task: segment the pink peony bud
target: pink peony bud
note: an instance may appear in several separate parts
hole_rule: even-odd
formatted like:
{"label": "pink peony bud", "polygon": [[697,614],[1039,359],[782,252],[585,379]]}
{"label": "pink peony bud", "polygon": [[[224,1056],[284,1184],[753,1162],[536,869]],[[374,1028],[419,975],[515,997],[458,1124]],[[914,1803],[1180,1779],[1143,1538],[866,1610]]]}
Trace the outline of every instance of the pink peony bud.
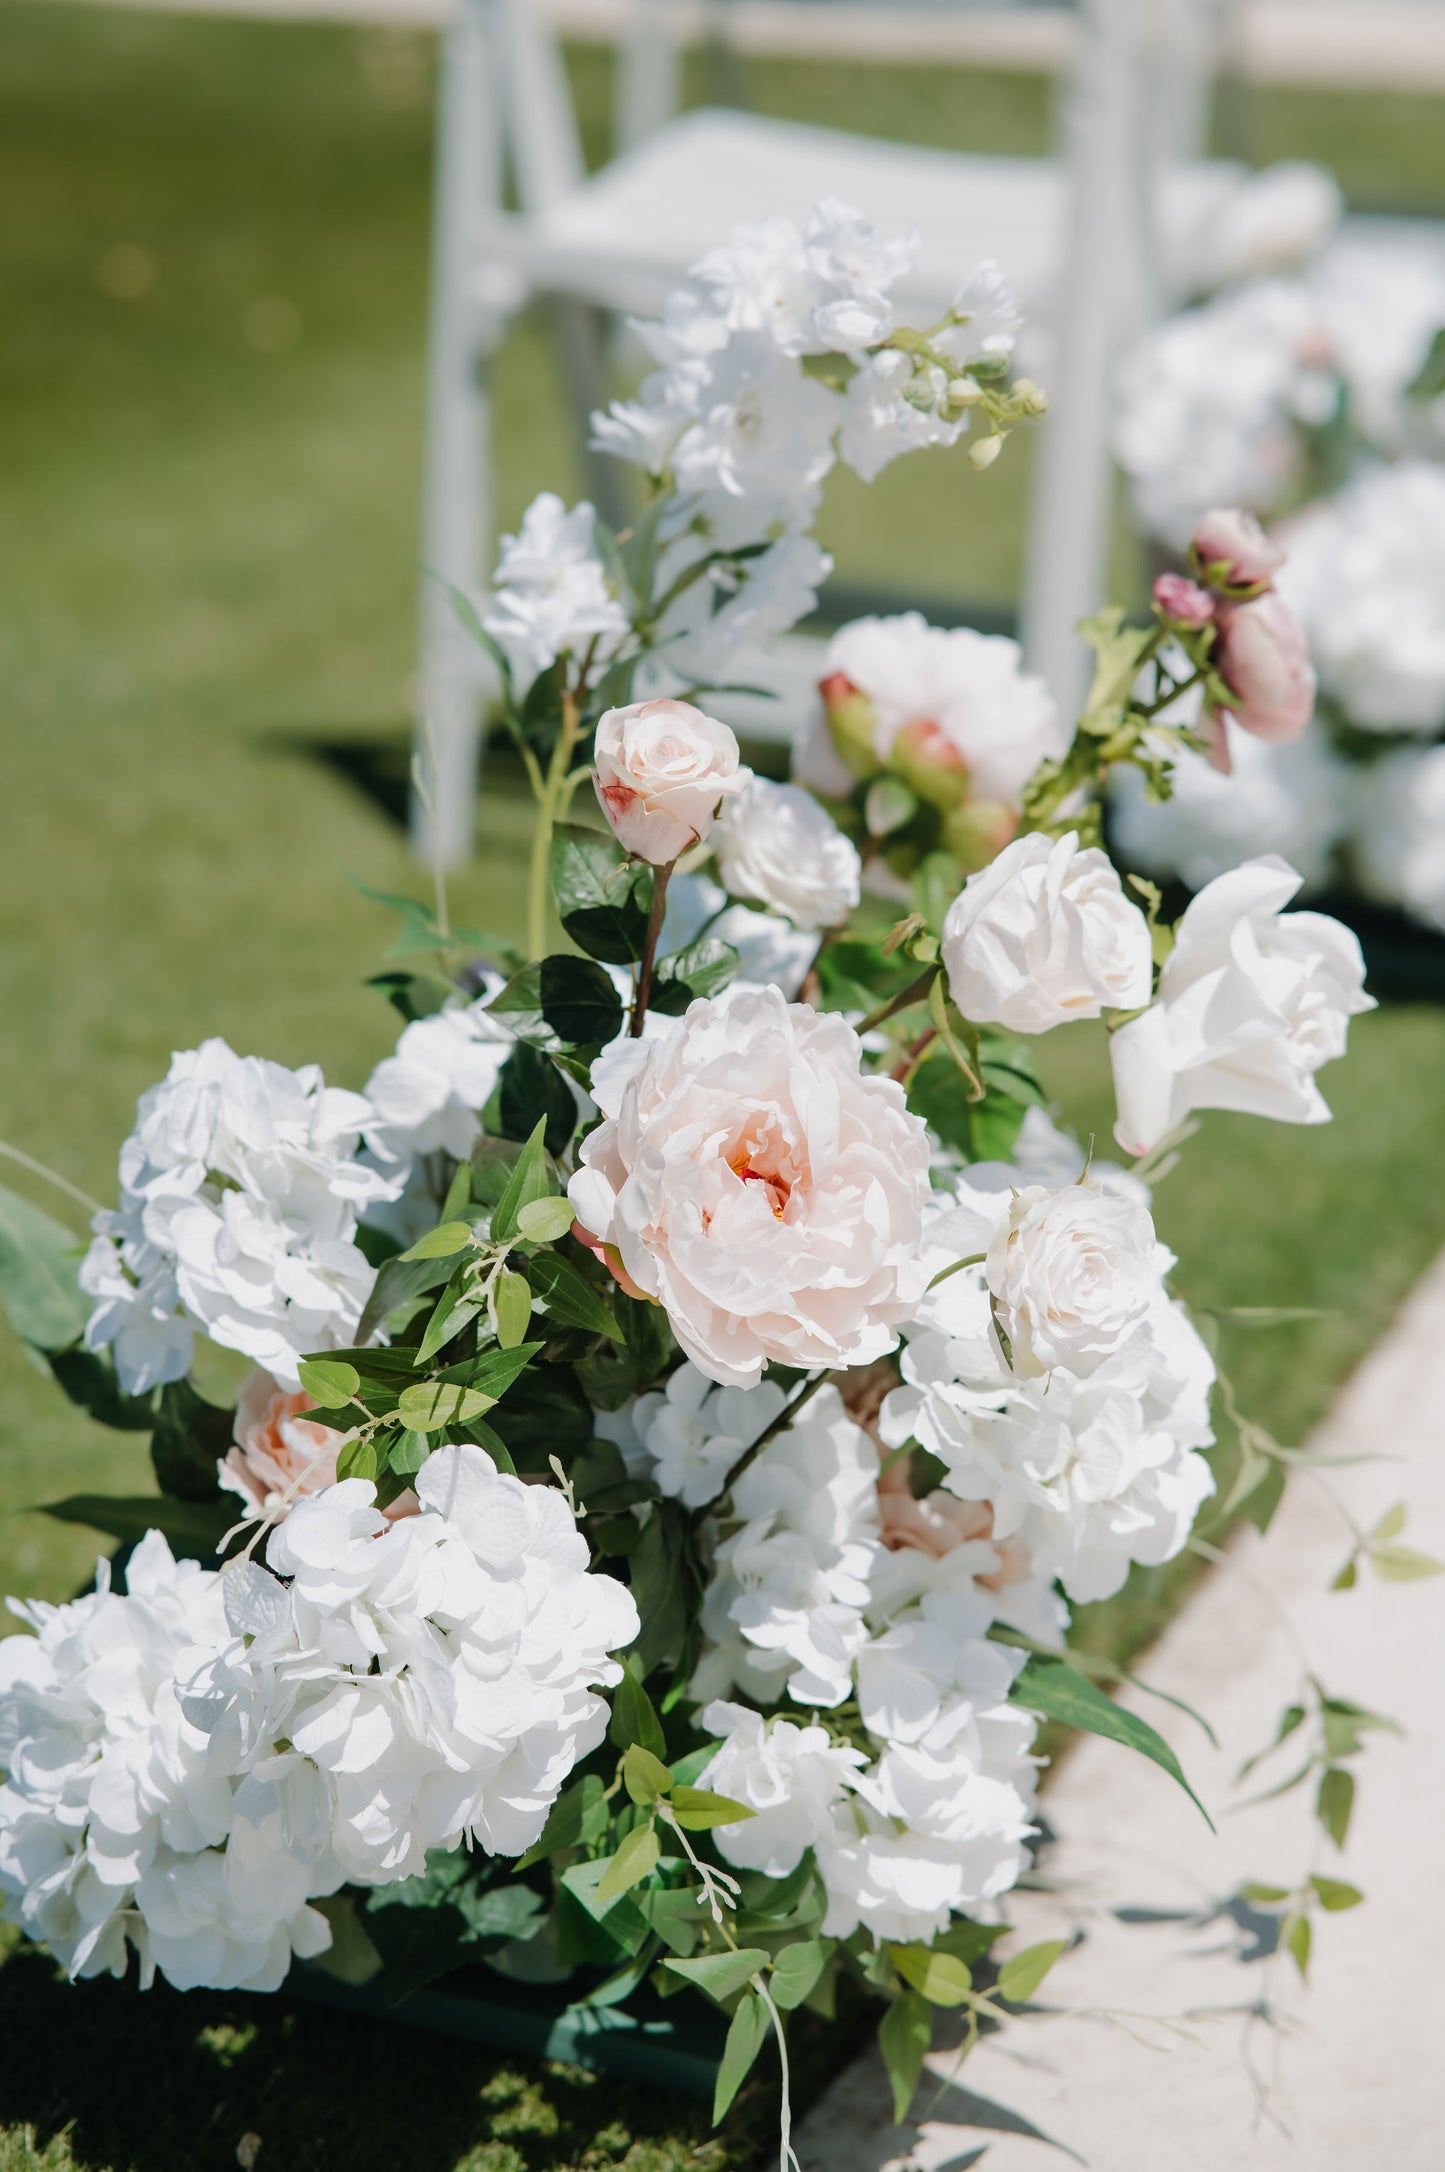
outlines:
{"label": "pink peony bud", "polygon": [[[1227,707],[1241,728],[1268,742],[1290,741],[1303,733],[1313,713],[1316,682],[1300,623],[1276,593],[1268,592],[1248,601],[1224,603],[1219,609],[1217,641],[1212,660],[1232,695]],[[1225,737],[1216,720],[1215,744],[1210,757],[1216,767],[1227,771],[1230,765]]]}
{"label": "pink peony bud", "polygon": [[1274,573],[1284,561],[1284,553],[1267,535],[1253,515],[1237,508],[1208,511],[1197,525],[1189,552],[1196,571],[1209,588],[1225,594],[1252,595],[1267,589]]}
{"label": "pink peony bud", "polygon": [[690,704],[676,699],[658,699],[607,711],[597,725],[594,756],[596,793],[608,822],[626,851],[656,866],[668,865],[711,831],[722,797],[745,790],[753,773],[740,763],[737,741],[730,729]]}
{"label": "pink peony bud", "polygon": [[853,777],[866,778],[877,774],[881,765],[874,746],[875,718],[873,702],[843,671],[833,671],[818,683],[824,705],[827,729],[834,749]]}
{"label": "pink peony bud", "polygon": [[1215,616],[1215,600],[1207,590],[1185,576],[1171,573],[1165,573],[1158,576],[1153,585],[1153,598],[1162,613],[1175,624],[1196,628],[1205,625]]}

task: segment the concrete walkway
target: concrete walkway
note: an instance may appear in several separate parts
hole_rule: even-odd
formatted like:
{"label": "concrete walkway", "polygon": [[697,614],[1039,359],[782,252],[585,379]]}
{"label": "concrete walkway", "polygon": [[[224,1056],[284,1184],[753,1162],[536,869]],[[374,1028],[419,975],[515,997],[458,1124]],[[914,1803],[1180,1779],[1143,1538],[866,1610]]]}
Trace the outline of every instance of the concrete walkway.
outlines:
{"label": "concrete walkway", "polygon": [[[1151,1698],[1132,1699],[1172,1742],[1220,1829],[1213,1838],[1187,1799],[1154,1767],[1095,1737],[1081,1743],[1045,1799],[1061,1838],[1046,1860],[1055,1893],[1014,1895],[1008,1908],[1024,1942],[1081,1931],[1081,1943],[1056,1966],[1039,1998],[1056,2012],[1025,2017],[978,2049],[953,2088],[950,2056],[935,2053],[915,2107],[921,2126],[893,2127],[880,2063],[869,2056],[842,2077],[805,2122],[798,2143],[805,2172],[929,2172],[984,2161],[984,2172],[1039,2172],[1074,2161],[1116,2172],[1443,2172],[1445,2147],[1445,1578],[1386,1585],[1367,1569],[1351,1592],[1327,1591],[1351,1546],[1347,1527],[1315,1479],[1298,1474],[1266,1540],[1247,1532],[1228,1567],[1215,1570],[1149,1658],[1144,1677],[1205,1713],[1220,1738],[1214,1752],[1191,1721]],[[1365,1528],[1402,1499],[1411,1511],[1403,1542],[1445,1559],[1445,1258],[1440,1259],[1310,1445],[1329,1454],[1389,1457],[1327,1474]],[[1343,1856],[1317,1834],[1306,1790],[1229,1813],[1238,1765],[1270,1737],[1301,1676],[1303,1659],[1329,1692],[1401,1720],[1408,1733],[1374,1735],[1360,1760],[1354,1820]],[[1365,1906],[1318,1918],[1308,1991],[1284,1956],[1270,1954],[1274,1921],[1236,1898],[1243,1883],[1294,1884],[1311,1871],[1351,1881],[1367,1895]],[[1171,2037],[1160,2018],[1185,2021],[1193,2041]],[[1265,1770],[1285,1779],[1303,1758]]]}

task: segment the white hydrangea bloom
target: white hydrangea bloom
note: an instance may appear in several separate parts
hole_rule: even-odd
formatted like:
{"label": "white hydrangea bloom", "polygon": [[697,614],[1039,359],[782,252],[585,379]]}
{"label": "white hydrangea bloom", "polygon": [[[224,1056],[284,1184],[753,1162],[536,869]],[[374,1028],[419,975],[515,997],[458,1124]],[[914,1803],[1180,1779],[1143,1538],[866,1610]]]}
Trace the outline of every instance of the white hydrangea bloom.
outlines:
{"label": "white hydrangea bloom", "polygon": [[1366,470],[1335,496],[1288,525],[1288,556],[1275,584],[1302,624],[1322,689],[1359,729],[1435,735],[1445,722],[1445,467],[1419,460]]}
{"label": "white hydrangea bloom", "polygon": [[375,1487],[353,1478],[297,1503],[267,1543],[269,1567],[292,1582],[286,1592],[257,1568],[237,1594],[254,1641],[216,1667],[189,1707],[213,1732],[218,1755],[266,1759],[280,1739],[324,1780],[334,1854],[349,1879],[373,1885],[419,1872],[429,1849],[473,1839],[490,1853],[520,1854],[535,1840],[568,1773],[603,1737],[609,1708],[595,1690],[621,1678],[611,1654],[638,1634],[637,1609],[625,1586],[588,1570],[588,1548],[561,1493],[500,1474],[482,1449],[464,1446],[435,1450],[414,1482],[421,1513],[390,1524],[375,1506]]}
{"label": "white hydrangea bloom", "polygon": [[362,1130],[366,1154],[387,1181],[388,1198],[365,1213],[367,1222],[408,1245],[439,1219],[453,1164],[468,1159],[481,1131],[481,1113],[498,1085],[503,1068],[515,1045],[504,1021],[486,1008],[503,983],[500,974],[485,972],[482,993],[471,1003],[459,1001],[404,1026],[394,1053],[375,1065],[363,1092],[371,1112]]}
{"label": "white hydrangea bloom", "polygon": [[618,1413],[597,1413],[595,1431],[621,1445],[629,1468],[652,1476],[664,1494],[680,1499],[687,1508],[700,1508],[716,1497],[730,1468],[784,1410],[786,1399],[783,1388],[767,1380],[752,1389],[716,1386],[687,1359],[668,1378],[664,1389],[640,1396]]}
{"label": "white hydrangea bloom", "polygon": [[556,494],[544,491],[527,508],[519,533],[502,538],[500,557],[483,624],[507,654],[522,689],[563,654],[580,656],[596,642],[596,662],[605,663],[627,640],[631,626],[594,545],[596,515],[586,501],[569,510]]}
{"label": "white hydrangea bloom", "polygon": [[811,794],[798,787],[755,777],[744,795],[725,806],[711,840],[725,887],[736,896],[755,899],[803,930],[813,931],[841,925],[860,899],[861,861],[856,849]]}
{"label": "white hydrangea bloom", "polygon": [[0,1884],[6,1918],[49,1947],[73,1977],[125,1973],[127,1945],[138,1954],[143,1985],[159,1970],[176,1987],[278,1989],[295,1954],[312,1956],[330,1945],[329,1925],[307,1902],[341,1884],[343,1871],[329,1853],[325,1824],[281,1818],[273,1787],[236,1779],[214,1755],[206,1733],[186,1714],[185,1685],[231,1643],[219,1574],[173,1560],[163,1537],[153,1530],[131,1555],[125,1596],[110,1590],[108,1563],[99,1564],[97,1591],[66,1606],[10,1602],[37,1634],[0,1641]]}
{"label": "white hydrangea bloom", "polygon": [[135,1129],[120,1152],[120,1208],[95,1217],[96,1240],[81,1267],[81,1287],[97,1301],[85,1334],[89,1348],[112,1347],[123,1388],[137,1394],[187,1371],[195,1329],[242,1353],[294,1388],[299,1354],[350,1341],[375,1275],[354,1241],[359,1214],[391,1194],[391,1181],[356,1156],[360,1135],[372,1112],[362,1096],[326,1087],[316,1066],[293,1071],[258,1058],[238,1058],[222,1039],[174,1056],[167,1078],[140,1098]]}
{"label": "white hydrangea bloom", "polygon": [[704,1707],[698,1719],[705,1732],[724,1738],[717,1753],[699,1776],[699,1784],[754,1809],[753,1818],[721,1829],[719,1842],[730,1864],[780,1879],[791,1874],[808,1848],[817,1846],[832,1833],[832,1809],[841,1799],[853,1773],[868,1761],[861,1750],[834,1743],[825,1728],[816,1723],[801,1726],[782,1716],[769,1720],[745,1707],[717,1699]]}
{"label": "white hydrangea bloom", "polygon": [[1425,924],[1445,933],[1445,746],[1424,750],[1402,748],[1355,772],[1352,808],[1351,863],[1361,887],[1369,896],[1401,908]]}

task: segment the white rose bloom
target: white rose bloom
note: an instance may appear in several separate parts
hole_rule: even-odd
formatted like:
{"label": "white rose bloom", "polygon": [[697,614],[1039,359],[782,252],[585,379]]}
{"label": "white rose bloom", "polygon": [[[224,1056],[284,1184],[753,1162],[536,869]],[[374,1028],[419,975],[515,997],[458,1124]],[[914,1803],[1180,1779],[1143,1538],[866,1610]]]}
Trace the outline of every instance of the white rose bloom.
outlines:
{"label": "white rose bloom", "polygon": [[710,832],[723,799],[747,790],[753,772],[740,763],[737,741],[730,728],[685,701],[663,698],[607,710],[596,726],[593,778],[599,805],[625,851],[658,866],[667,865]]}
{"label": "white rose bloom", "polygon": [[0,1884],[6,1918],[46,1944],[72,1976],[123,1975],[133,1946],[145,1986],[158,1970],[177,1988],[278,1989],[295,1954],[312,1956],[330,1945],[329,1925],[307,1901],[335,1889],[344,1875],[320,1836],[283,1835],[260,1792],[236,1781],[212,1757],[206,1734],[185,1714],[184,1686],[231,1642],[219,1576],[191,1562],[175,1563],[161,1534],[151,1531],[131,1555],[126,1596],[109,1589],[109,1563],[99,1563],[97,1591],[66,1606],[10,1602],[36,1636],[7,1638],[0,1647]]}
{"label": "white rose bloom", "polygon": [[1058,710],[1042,679],[1023,672],[1020,645],[1004,637],[984,635],[967,628],[944,629],[931,626],[919,613],[912,612],[890,617],[860,619],[838,630],[828,647],[823,677],[840,674],[868,699],[873,715],[873,750],[880,762],[888,761],[900,733],[935,731],[968,771],[971,791],[979,798],[1016,804],[1027,780],[1042,760],[1062,754],[1068,741]]}
{"label": "white rose bloom", "polygon": [[1369,896],[1400,907],[1425,924],[1445,933],[1445,746],[1427,750],[1401,749],[1355,772],[1351,850],[1352,864],[1360,886]]}
{"label": "white rose bloom", "polygon": [[1271,744],[1224,720],[1232,771],[1224,775],[1199,753],[1180,752],[1174,767],[1172,796],[1161,804],[1147,800],[1140,771],[1128,765],[1116,770],[1111,799],[1111,835],[1126,863],[1164,880],[1176,876],[1194,891],[1248,859],[1273,850],[1299,869],[1305,891],[1318,890],[1329,881],[1333,854],[1347,823],[1350,771],[1331,750],[1323,732],[1311,729],[1292,742]]}
{"label": "white rose bloom", "polygon": [[295,1387],[298,1355],[350,1342],[375,1274],[354,1240],[359,1213],[392,1196],[396,1180],[359,1160],[356,1148],[372,1110],[363,1097],[327,1087],[315,1066],[293,1072],[258,1058],[238,1058],[221,1039],[174,1057],[167,1078],[140,1098],[136,1128],[120,1152],[120,1209],[95,1217],[97,1239],[81,1268],[81,1287],[98,1301],[86,1330],[89,1348],[113,1347],[122,1386],[131,1394],[185,1374],[196,1328]]}
{"label": "white rose bloom", "polygon": [[1036,1185],[1015,1194],[990,1244],[984,1269],[999,1325],[1010,1341],[1012,1371],[1019,1378],[1037,1377],[1061,1366],[1077,1376],[1088,1375],[1116,1351],[1143,1319],[1161,1284],[1161,1264],[1169,1258],[1157,1241],[1151,1218],[1145,1208],[1086,1182],[1059,1191]]}
{"label": "white rose bloom", "polygon": [[1322,688],[1360,729],[1435,735],[1445,726],[1445,471],[1436,463],[1407,461],[1364,471],[1335,496],[1291,523],[1287,533],[1289,555],[1275,585],[1301,621]]}
{"label": "white rose bloom", "polygon": [[724,886],[735,896],[755,899],[805,931],[836,927],[856,908],[860,897],[861,860],[856,849],[812,795],[798,787],[755,777],[746,792],[726,807],[711,839]]}
{"label": "white rose bloom", "polygon": [[975,1023],[997,1023],[1015,1032],[1039,1033],[1071,1020],[1098,1018],[1106,1008],[1130,1010],[1148,1002],[1152,985],[1151,934],[1143,913],[1127,899],[1108,855],[1094,848],[1080,849],[1074,832],[1055,840],[1034,832],[1017,839],[970,878],[944,918],[942,956],[953,998],[964,1015]]}
{"label": "white rose bloom", "polygon": [[771,1878],[784,1878],[796,1869],[805,1851],[832,1833],[831,1807],[842,1798],[853,1772],[867,1761],[862,1751],[833,1744],[825,1728],[815,1723],[801,1726],[783,1717],[769,1720],[745,1707],[719,1700],[707,1704],[698,1716],[703,1730],[723,1738],[718,1752],[699,1775],[698,1784],[753,1808],[754,1817],[715,1828],[715,1839],[726,1860],[737,1868],[761,1871]]}
{"label": "white rose bloom", "polygon": [[518,535],[504,536],[492,592],[482,623],[507,653],[522,690],[562,654],[581,655],[595,642],[597,662],[604,662],[618,651],[630,634],[630,620],[614,592],[594,544],[596,516],[591,505],[584,502],[569,510],[556,494],[544,491],[528,506]]}
{"label": "white rose bloom", "polygon": [[638,1397],[627,1410],[627,1421],[645,1453],[638,1467],[654,1477],[661,1491],[693,1509],[704,1506],[718,1494],[729,1469],[786,1407],[784,1389],[766,1380],[753,1389],[715,1386],[686,1359],[670,1376],[664,1389]]}
{"label": "white rose bloom", "polygon": [[1282,912],[1299,886],[1299,875],[1280,859],[1267,855],[1215,880],[1196,896],[1179,923],[1175,947],[1162,968],[1156,1002],[1112,1036],[1111,1057],[1119,1112],[1115,1135],[1128,1152],[1143,1154],[1196,1109],[1223,1108],[1295,1123],[1327,1122],[1330,1113],[1314,1081],[1316,1069],[1345,1052],[1349,1018],[1375,1006],[1363,989],[1364,964],[1356,936],[1326,915]]}
{"label": "white rose bloom", "polygon": [[568,1193],[581,1226],[612,1250],[633,1285],[663,1305],[680,1343],[702,1372],[722,1384],[753,1387],[770,1360],[806,1367],[865,1364],[888,1350],[924,1290],[916,1249],[929,1188],[927,1135],[896,1082],[863,1073],[859,1039],[841,1019],[790,1005],[770,987],[695,1002],[667,1039],[640,1044],[593,1086],[606,1120],[584,1140]]}

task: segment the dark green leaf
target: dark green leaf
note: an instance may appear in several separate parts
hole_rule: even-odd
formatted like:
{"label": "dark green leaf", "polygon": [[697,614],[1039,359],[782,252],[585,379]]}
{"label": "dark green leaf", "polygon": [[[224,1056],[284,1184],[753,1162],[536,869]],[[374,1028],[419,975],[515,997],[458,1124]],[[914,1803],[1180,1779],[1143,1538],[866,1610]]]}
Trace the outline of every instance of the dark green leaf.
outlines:
{"label": "dark green leaf", "polygon": [[544,1146],[545,1116],[537,1121],[522,1150],[491,1213],[490,1228],[492,1237],[499,1242],[508,1242],[517,1235],[517,1217],[521,1207],[535,1200],[549,1196],[555,1191]]}
{"label": "dark green leaf", "polygon": [[600,1296],[578,1269],[555,1251],[543,1251],[526,1261],[525,1272],[531,1287],[545,1303],[550,1317],[559,1324],[578,1327],[592,1334],[602,1334],[617,1342],[622,1342],[622,1329]]}
{"label": "dark green leaf", "polygon": [[471,1262],[464,1262],[451,1276],[428,1320],[415,1354],[415,1370],[424,1370],[442,1349],[482,1315],[485,1309],[484,1300],[478,1295]]}
{"label": "dark green leaf", "polygon": [[224,1534],[240,1514],[240,1503],[232,1496],[213,1502],[181,1500],[160,1496],[124,1497],[80,1494],[55,1502],[37,1505],[36,1511],[68,1523],[87,1526],[124,1542],[139,1540],[152,1527],[163,1532],[175,1556],[206,1559],[214,1555]]}
{"label": "dark green leaf", "polygon": [[611,1858],[574,1863],[562,1873],[559,1885],[557,1924],[559,1960],[569,1965],[577,1961],[613,1962],[618,1955],[637,1954],[650,1940],[651,1930],[635,1899],[628,1894],[602,1902],[598,1896],[602,1879],[610,1865]]}
{"label": "dark green leaf", "polygon": [[552,1453],[566,1463],[592,1436],[592,1411],[570,1368],[552,1364],[528,1368],[489,1415],[489,1423],[506,1446],[519,1470],[547,1472]]}
{"label": "dark green leaf", "polygon": [[[185,1380],[168,1383],[160,1393],[151,1445],[151,1459],[158,1484],[164,1493],[188,1501],[215,1501],[220,1493],[217,1465],[233,1445],[233,1416],[204,1401]],[[241,1510],[235,1502],[219,1529],[236,1520]]]}
{"label": "dark green leaf", "polygon": [[398,1476],[410,1479],[420,1470],[431,1452],[431,1444],[425,1435],[404,1428],[389,1445],[387,1453],[387,1467]]}
{"label": "dark green leaf", "polygon": [[547,1151],[556,1158],[565,1152],[575,1130],[579,1113],[577,1099],[550,1054],[519,1040],[510,1053],[499,1076],[498,1122],[507,1139],[525,1140],[541,1112],[545,1122],[544,1139]]}
{"label": "dark green leaf", "polygon": [[606,1828],[608,1814],[603,1781],[599,1775],[589,1774],[569,1786],[555,1802],[538,1839],[515,1866],[519,1872],[548,1856],[596,1840]]}
{"label": "dark green leaf", "polygon": [[364,1345],[390,1315],[411,1300],[445,1283],[453,1270],[448,1258],[407,1260],[396,1257],[385,1261],[378,1271],[377,1278],[357,1326],[357,1342]]}
{"label": "dark green leaf", "polygon": [[68,1399],[89,1414],[96,1422],[116,1430],[151,1431],[155,1421],[156,1397],[154,1391],[131,1397],[122,1392],[109,1353],[94,1353],[77,1344],[74,1348],[46,1353],[49,1368]]}
{"label": "dark green leaf", "polygon": [[1194,1801],[1213,1831],[1212,1821],[1186,1779],[1175,1753],[1150,1724],[1117,1704],[1083,1674],[1069,1663],[1032,1657],[1009,1692],[1013,1702],[1066,1725],[1113,1739],[1151,1759],[1172,1777]]}
{"label": "dark green leaf", "polygon": [[769,2031],[770,2019],[765,2002],[757,1993],[750,1991],[739,2003],[731,2020],[716,2080],[712,2116],[714,2126],[722,2120],[755,2062]]}
{"label": "dark green leaf", "polygon": [[398,970],[368,977],[365,984],[381,993],[408,1023],[438,1013],[457,994],[454,984],[439,976]]}
{"label": "dark green leaf", "polygon": [[388,2001],[394,2004],[468,1958],[519,1938],[526,1939],[542,1928],[544,1903],[538,1894],[510,1876],[489,1887],[482,1884],[476,1859],[465,1854],[436,1852],[428,1858],[426,1872],[373,1891],[366,1900],[366,1930],[381,1956],[385,1970]]}
{"label": "dark green leaf", "polygon": [[561,924],[569,937],[591,956],[608,964],[625,965],[641,957],[653,887],[653,869],[645,863],[630,861],[611,834],[560,824],[552,836],[552,880]]}
{"label": "dark green leaf", "polygon": [[527,966],[511,978],[489,1006],[518,1037],[546,1050],[601,1046],[616,1037],[622,1025],[622,1000],[603,967],[592,960],[558,953]]}
{"label": "dark green leaf", "polygon": [[633,1648],[646,1675],[663,1660],[678,1657],[685,1643],[690,1620],[693,1572],[688,1517],[675,1500],[657,1504],[630,1556],[630,1582],[643,1626]]}
{"label": "dark green leaf", "polygon": [[656,970],[650,1006],[664,1015],[681,1015],[693,1000],[714,995],[730,984],[739,969],[739,954],[731,945],[715,937],[703,937],[683,950],[659,961]]}
{"label": "dark green leaf", "polygon": [[894,2000],[885,2014],[879,2029],[879,2043],[892,2091],[895,2122],[901,2125],[907,2117],[931,2041],[932,2015],[930,2006],[917,1992],[910,1989]]}
{"label": "dark green leaf", "polygon": [[628,1664],[613,1694],[612,1715],[608,1731],[609,1739],[619,1748],[625,1749],[635,1742],[640,1743],[661,1760],[665,1759],[666,1745],[662,1727],[654,1707],[633,1666]]}
{"label": "dark green leaf", "polygon": [[17,1335],[43,1351],[61,1350],[76,1342],[84,1331],[91,1307],[78,1288],[78,1263],[85,1242],[22,1196],[0,1186],[0,1300]]}
{"label": "dark green leaf", "polygon": [[477,1357],[448,1368],[440,1377],[445,1382],[462,1386],[486,1396],[493,1401],[499,1401],[543,1347],[541,1341],[531,1341],[510,1349],[486,1348]]}

